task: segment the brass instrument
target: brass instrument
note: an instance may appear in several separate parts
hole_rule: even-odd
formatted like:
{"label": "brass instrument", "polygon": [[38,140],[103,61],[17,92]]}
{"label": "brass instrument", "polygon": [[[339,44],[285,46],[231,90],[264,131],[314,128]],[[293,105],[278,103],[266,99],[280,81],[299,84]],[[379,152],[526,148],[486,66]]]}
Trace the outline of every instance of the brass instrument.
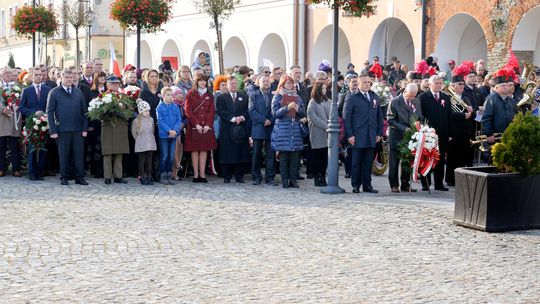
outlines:
{"label": "brass instrument", "polygon": [[518,108],[525,106],[531,106],[533,105],[538,106],[538,105],[534,98],[534,91],[536,87],[536,83],[533,81],[529,81],[530,76],[534,71],[534,64],[524,63],[524,67],[523,72],[521,77],[525,79],[524,83],[520,85],[524,92],[522,99],[516,104]]}
{"label": "brass instrument", "polygon": [[450,85],[448,85],[442,90],[447,93],[451,96],[451,106],[453,111],[459,113],[467,113],[467,107],[469,107],[470,106],[466,103],[460,98],[457,95]]}
{"label": "brass instrument", "polygon": [[[483,152],[485,152],[485,148],[483,145],[483,143],[487,143],[488,141],[488,137],[485,135],[479,135],[481,136],[476,136],[475,140],[473,140],[471,141],[471,145],[474,145],[479,144],[479,150]],[[494,133],[493,136],[494,136],[496,141],[500,141],[502,138],[503,134],[501,133]]]}

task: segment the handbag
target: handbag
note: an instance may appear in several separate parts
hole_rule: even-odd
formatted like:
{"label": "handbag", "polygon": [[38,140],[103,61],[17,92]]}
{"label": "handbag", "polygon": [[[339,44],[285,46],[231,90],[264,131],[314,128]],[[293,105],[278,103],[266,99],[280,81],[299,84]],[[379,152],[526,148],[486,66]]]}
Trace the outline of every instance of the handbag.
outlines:
{"label": "handbag", "polygon": [[199,133],[197,129],[198,128],[192,128],[191,137],[192,141],[197,142],[208,142],[212,141],[213,131],[211,128],[205,133]]}

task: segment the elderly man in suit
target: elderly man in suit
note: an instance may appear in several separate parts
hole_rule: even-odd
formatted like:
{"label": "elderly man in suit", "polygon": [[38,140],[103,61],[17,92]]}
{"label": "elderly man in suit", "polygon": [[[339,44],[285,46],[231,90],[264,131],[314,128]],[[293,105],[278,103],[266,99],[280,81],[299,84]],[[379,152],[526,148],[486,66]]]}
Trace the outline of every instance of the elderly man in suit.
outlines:
{"label": "elderly man in suit", "polygon": [[[452,113],[451,100],[450,96],[441,91],[444,83],[442,77],[434,75],[429,78],[429,89],[418,96],[421,106],[421,110],[423,117],[430,126],[435,129],[439,139],[440,162],[434,169],[435,190],[444,191],[448,191],[448,188],[444,187],[443,181],[445,174],[445,157],[447,150],[449,141],[453,139],[451,138],[452,122]],[[428,191],[431,183],[431,171],[428,176],[422,179],[422,191]]]}
{"label": "elderly man in suit", "polygon": [[251,134],[251,138],[253,142],[252,169],[253,185],[258,185],[262,182],[261,167],[262,150],[265,149],[265,184],[274,184],[274,154],[271,147],[270,140],[273,127],[272,108],[272,103],[273,95],[270,90],[270,80],[268,76],[264,75],[258,79],[259,90],[253,93],[249,98],[249,112],[252,124]]}
{"label": "elderly man in suit", "polygon": [[[389,136],[388,140],[389,144],[389,181],[392,193],[400,193],[399,186],[398,176],[400,161],[398,147],[406,131],[410,128],[411,122],[421,119],[422,114],[419,100],[415,98],[418,92],[418,86],[413,83],[409,83],[406,87],[403,93],[392,100],[388,109]],[[401,162],[401,191],[408,192],[416,192],[416,189],[412,189],[410,185],[410,175],[404,173],[403,167],[411,165]]]}
{"label": "elderly man in suit", "polygon": [[87,113],[87,107],[82,92],[73,84],[74,80],[74,76],[72,71],[68,69],[64,69],[61,73],[61,82],[59,86],[51,90],[48,96],[47,111],[51,138],[57,139],[59,150],[61,181],[61,185],[68,185],[68,179],[69,163],[71,156],[73,156],[75,167],[76,184],[83,185],[88,185],[84,178],[85,174],[84,167],[84,139],[87,135],[88,124]]}
{"label": "elderly man in suit", "polygon": [[[38,68],[34,68],[32,75],[32,84],[23,90],[20,103],[20,111],[27,118],[36,113],[44,113],[46,110],[48,93],[51,89],[45,84],[42,84],[42,71]],[[46,151],[34,151],[29,153],[28,154],[28,159],[29,179],[32,181],[39,180],[43,180],[46,156]],[[32,144],[28,142],[28,151],[32,151]]]}
{"label": "elderly man in suit", "polygon": [[351,93],[345,99],[343,117],[346,138],[351,146],[352,156],[351,181],[354,193],[359,193],[359,188],[362,184],[364,192],[375,193],[379,192],[372,187],[371,180],[372,163],[374,158],[374,151],[376,143],[382,139],[383,127],[383,115],[379,98],[376,94],[370,93],[371,82],[368,74],[362,73],[359,78],[355,75],[351,76],[349,84]]}
{"label": "elderly man in suit", "polygon": [[234,76],[230,76],[227,81],[228,93],[222,94],[217,98],[216,107],[216,112],[220,117],[222,122],[220,127],[219,150],[219,158],[225,183],[230,183],[233,173],[237,183],[245,183],[243,176],[250,160],[249,149],[249,127],[251,126],[248,108],[249,98],[246,94],[238,91],[238,84],[237,80]]}

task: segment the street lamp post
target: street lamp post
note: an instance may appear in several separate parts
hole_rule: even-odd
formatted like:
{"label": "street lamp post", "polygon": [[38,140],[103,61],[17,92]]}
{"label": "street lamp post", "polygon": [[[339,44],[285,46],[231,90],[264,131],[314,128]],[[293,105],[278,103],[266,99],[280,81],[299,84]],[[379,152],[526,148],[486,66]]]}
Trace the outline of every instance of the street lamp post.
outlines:
{"label": "street lamp post", "polygon": [[321,193],[328,194],[340,194],[345,192],[345,190],[339,187],[339,135],[340,131],[338,111],[338,94],[337,81],[338,51],[339,19],[339,6],[334,4],[333,27],[333,62],[332,85],[332,101],[330,113],[330,117],[327,131],[329,136],[328,137],[329,152],[328,163],[328,184],[325,188],[321,189]]}
{"label": "street lamp post", "polygon": [[[32,33],[32,66],[35,67],[36,65],[36,60],[35,62],[36,54],[36,32]],[[36,0],[33,0],[32,3],[34,9],[36,6]]]}

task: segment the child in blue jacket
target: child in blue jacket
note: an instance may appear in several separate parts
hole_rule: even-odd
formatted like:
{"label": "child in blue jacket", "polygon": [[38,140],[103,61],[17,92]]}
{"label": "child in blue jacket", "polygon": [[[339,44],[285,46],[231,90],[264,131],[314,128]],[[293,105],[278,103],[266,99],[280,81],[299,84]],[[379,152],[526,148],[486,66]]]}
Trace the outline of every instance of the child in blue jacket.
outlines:
{"label": "child in blue jacket", "polygon": [[174,158],[176,143],[176,139],[179,133],[182,120],[179,107],[173,103],[173,90],[169,87],[164,87],[161,91],[162,98],[156,110],[157,118],[158,122],[159,138],[160,162],[160,179],[162,184],[169,185],[173,184],[171,180],[172,169]]}

